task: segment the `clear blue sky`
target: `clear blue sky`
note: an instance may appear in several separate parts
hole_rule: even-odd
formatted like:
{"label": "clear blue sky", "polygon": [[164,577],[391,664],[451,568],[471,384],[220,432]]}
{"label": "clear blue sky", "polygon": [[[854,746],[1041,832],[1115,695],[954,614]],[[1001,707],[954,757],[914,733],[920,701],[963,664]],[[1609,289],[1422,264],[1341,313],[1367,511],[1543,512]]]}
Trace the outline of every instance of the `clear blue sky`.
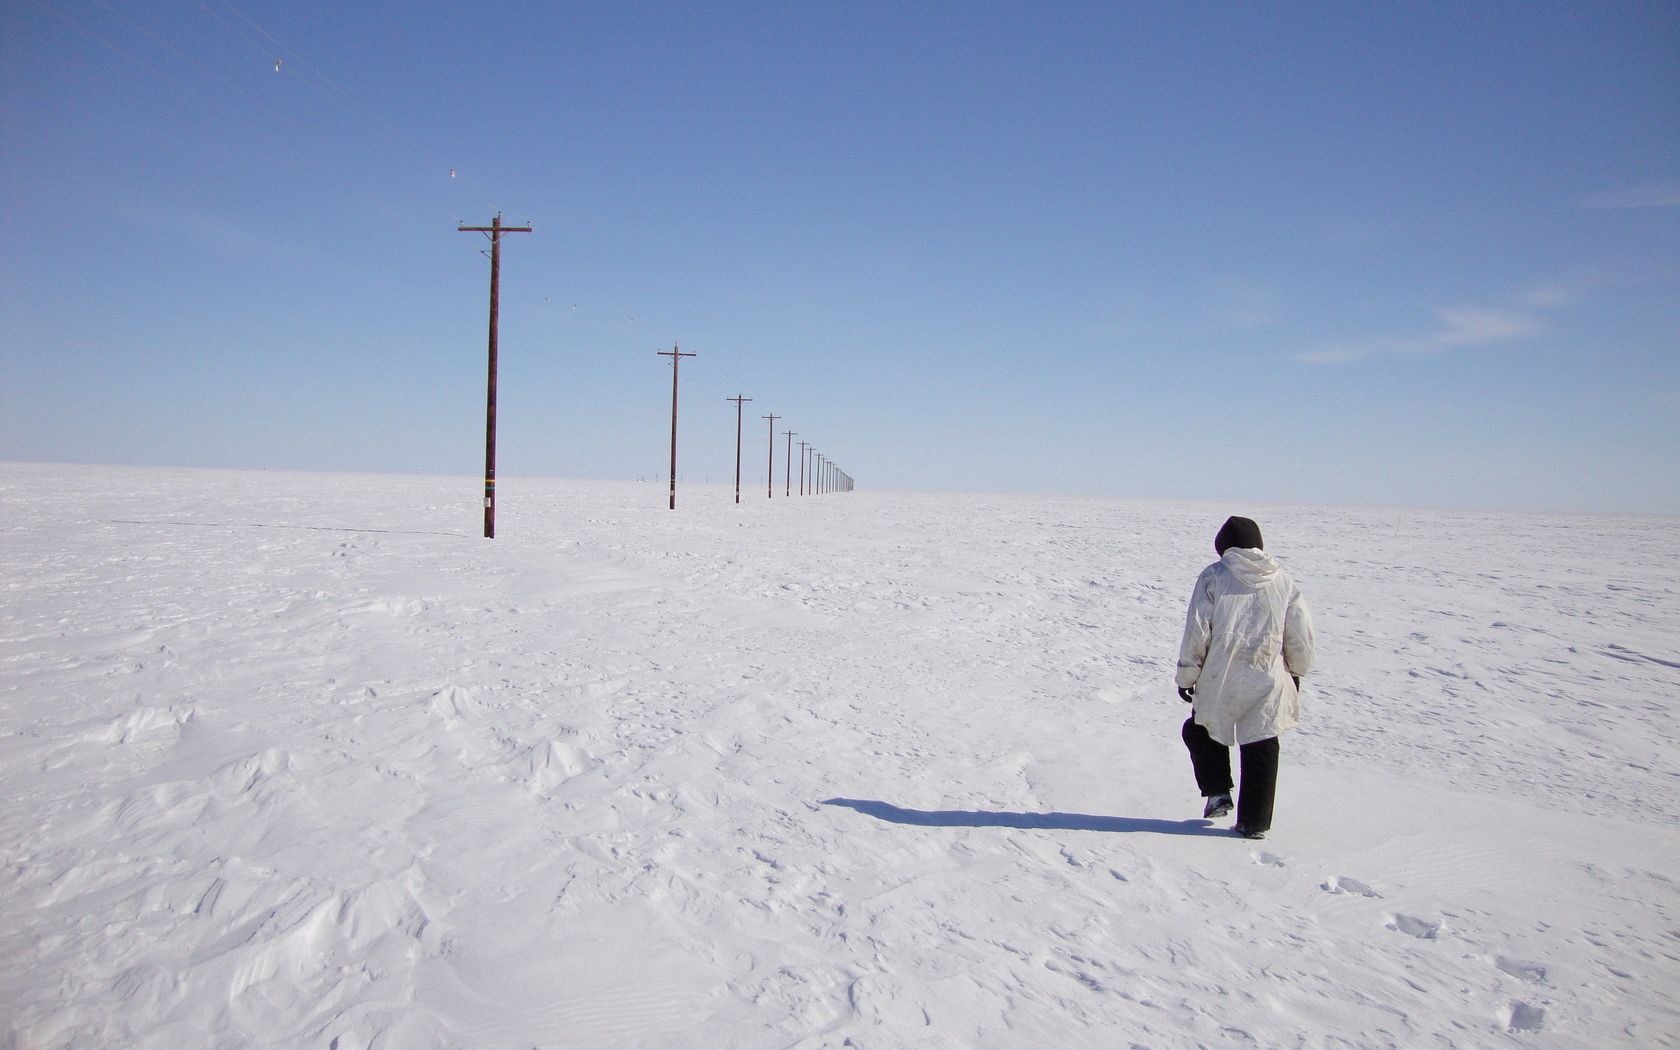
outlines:
{"label": "clear blue sky", "polygon": [[1115,496],[1680,513],[1680,3],[429,4],[294,0],[12,0],[0,15],[0,459],[477,474],[482,464],[487,261],[457,223],[532,222],[537,232],[504,241],[500,474],[650,478],[665,469],[671,344],[698,352],[683,368],[683,475],[692,482],[733,477],[735,393],[749,395],[745,477],[762,484],[768,411],[873,487],[1084,493]]}

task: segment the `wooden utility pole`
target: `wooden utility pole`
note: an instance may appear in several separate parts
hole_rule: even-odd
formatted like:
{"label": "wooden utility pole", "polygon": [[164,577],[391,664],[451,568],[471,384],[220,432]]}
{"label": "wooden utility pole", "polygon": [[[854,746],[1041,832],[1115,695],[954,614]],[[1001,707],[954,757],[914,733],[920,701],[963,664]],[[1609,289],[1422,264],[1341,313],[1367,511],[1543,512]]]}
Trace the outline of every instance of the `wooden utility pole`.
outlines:
{"label": "wooden utility pole", "polygon": [[800,493],[802,496],[806,494],[805,452],[808,447],[808,443],[802,441],[799,445],[801,450],[801,456]]}
{"label": "wooden utility pole", "polygon": [[768,493],[767,498],[773,498],[773,472],[774,428],[775,421],[781,417],[772,414],[764,417],[769,421],[769,457],[767,471]]}
{"label": "wooden utility pole", "polygon": [[672,352],[658,351],[658,356],[671,356],[673,360],[673,383],[670,466],[669,509],[674,510],[675,505],[677,466],[677,435],[678,377],[680,369],[680,360],[684,357],[693,357],[698,355],[692,352],[681,352],[678,345],[674,344]]}
{"label": "wooden utility pole", "polygon": [[458,232],[476,232],[488,234],[491,242],[491,264],[488,344],[488,375],[484,517],[484,538],[494,538],[495,506],[498,341],[499,257],[500,236],[504,233],[533,231],[531,227],[515,227],[503,226],[499,212],[489,227],[476,227],[458,226]]}
{"label": "wooden utility pole", "polygon": [[738,395],[734,397],[725,399],[737,403],[737,440],[735,474],[735,502],[739,505],[740,499],[742,432],[742,402],[754,400]]}
{"label": "wooden utility pole", "polygon": [[792,445],[791,438],[797,433],[790,430],[785,432],[788,441],[787,452],[784,462],[785,470],[785,496],[791,496],[791,453]]}

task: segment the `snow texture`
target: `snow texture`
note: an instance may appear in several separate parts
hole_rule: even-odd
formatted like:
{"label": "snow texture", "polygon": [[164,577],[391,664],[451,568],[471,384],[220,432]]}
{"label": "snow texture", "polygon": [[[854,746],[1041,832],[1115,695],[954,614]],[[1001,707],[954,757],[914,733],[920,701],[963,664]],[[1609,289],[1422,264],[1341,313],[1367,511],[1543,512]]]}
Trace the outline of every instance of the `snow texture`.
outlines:
{"label": "snow texture", "polygon": [[[657,485],[503,480],[498,540],[482,540],[472,480],[0,465],[0,1046],[13,1047],[1129,1047],[1680,1046],[1680,732],[1680,527],[1672,520],[869,493],[733,503],[728,488],[683,487],[675,514]],[[1204,820],[1181,742],[1172,670],[1189,589],[1228,513],[1253,515],[1313,606],[1321,646],[1300,729],[1284,738],[1276,822],[1263,850]]]}

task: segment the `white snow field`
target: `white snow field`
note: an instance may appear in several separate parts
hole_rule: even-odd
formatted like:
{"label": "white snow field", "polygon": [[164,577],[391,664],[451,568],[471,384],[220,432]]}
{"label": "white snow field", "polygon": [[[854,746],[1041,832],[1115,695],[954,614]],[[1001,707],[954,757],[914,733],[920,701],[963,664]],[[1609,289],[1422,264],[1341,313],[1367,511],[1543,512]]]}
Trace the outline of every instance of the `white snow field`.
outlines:
{"label": "white snow field", "polygon": [[[469,1047],[1654,1047],[1680,1043],[1680,521],[1657,519],[871,493],[786,499],[690,485],[670,513],[661,485],[503,480],[496,541],[483,541],[474,480],[14,465],[0,465],[0,1039],[5,1047]],[[1258,843],[1201,820],[1171,675],[1189,589],[1226,514],[1252,515],[1313,606],[1321,646],[1300,729],[1284,738],[1275,828]]]}

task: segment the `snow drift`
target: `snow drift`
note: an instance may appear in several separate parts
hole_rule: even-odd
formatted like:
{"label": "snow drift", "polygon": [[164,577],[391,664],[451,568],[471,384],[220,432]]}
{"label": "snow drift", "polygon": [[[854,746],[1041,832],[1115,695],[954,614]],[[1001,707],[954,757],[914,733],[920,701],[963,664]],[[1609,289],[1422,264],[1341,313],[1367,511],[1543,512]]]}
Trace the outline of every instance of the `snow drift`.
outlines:
{"label": "snow drift", "polygon": [[[503,481],[498,540],[480,540],[470,480],[0,465],[0,1007],[6,1047],[244,1047],[1327,1046],[1655,1046],[1679,1042],[1676,858],[1680,856],[1680,530],[1674,520],[871,494],[732,502],[732,491],[686,488],[673,514],[654,485]],[[1312,603],[1321,646],[1300,729],[1284,738],[1275,828],[1257,845],[1200,820],[1171,677],[1185,601],[1219,523],[1231,512],[1253,515]]]}

